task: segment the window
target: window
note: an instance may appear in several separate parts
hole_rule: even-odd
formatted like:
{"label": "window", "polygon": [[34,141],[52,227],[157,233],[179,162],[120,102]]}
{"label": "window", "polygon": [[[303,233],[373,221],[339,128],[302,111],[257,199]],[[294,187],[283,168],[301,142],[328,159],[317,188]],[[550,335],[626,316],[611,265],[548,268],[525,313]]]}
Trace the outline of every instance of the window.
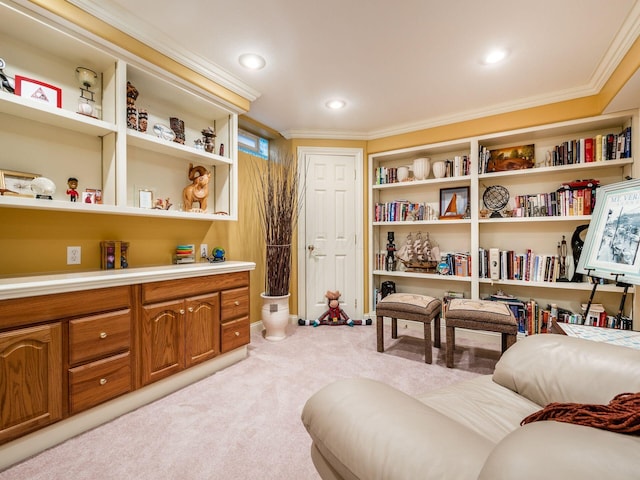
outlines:
{"label": "window", "polygon": [[241,129],[238,129],[238,150],[251,154],[266,160],[269,158],[269,141],[266,139],[253,134]]}

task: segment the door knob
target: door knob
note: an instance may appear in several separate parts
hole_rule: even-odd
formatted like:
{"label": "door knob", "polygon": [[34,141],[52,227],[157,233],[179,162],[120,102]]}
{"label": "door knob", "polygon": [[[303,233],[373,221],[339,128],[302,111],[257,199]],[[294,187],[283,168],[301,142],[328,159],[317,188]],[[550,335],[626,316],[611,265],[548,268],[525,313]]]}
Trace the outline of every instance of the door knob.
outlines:
{"label": "door knob", "polygon": [[308,245],[308,247],[307,247],[309,251],[309,252],[313,252],[315,248],[314,245]]}

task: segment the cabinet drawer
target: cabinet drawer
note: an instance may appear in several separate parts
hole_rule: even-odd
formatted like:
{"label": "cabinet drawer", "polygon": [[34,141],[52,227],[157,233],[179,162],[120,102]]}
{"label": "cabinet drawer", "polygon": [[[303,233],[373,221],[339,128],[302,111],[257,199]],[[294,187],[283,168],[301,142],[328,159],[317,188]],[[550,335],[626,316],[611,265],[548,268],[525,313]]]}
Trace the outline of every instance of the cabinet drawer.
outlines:
{"label": "cabinet drawer", "polygon": [[221,321],[229,320],[243,316],[247,316],[249,313],[249,287],[244,287],[231,290],[226,290],[221,293]]}
{"label": "cabinet drawer", "polygon": [[72,414],[85,410],[117,396],[131,391],[131,365],[129,352],[111,357],[74,368],[69,370],[69,407]]}
{"label": "cabinet drawer", "polygon": [[198,277],[143,283],[141,290],[142,303],[146,304],[204,294],[241,287],[249,285],[249,272],[236,272],[231,273]]}
{"label": "cabinet drawer", "polygon": [[74,365],[130,349],[131,325],[131,310],[126,310],[72,320],[69,323],[69,364]]}
{"label": "cabinet drawer", "polygon": [[234,349],[246,344],[250,343],[250,327],[249,316],[228,322],[222,324],[221,345],[221,352],[223,353]]}

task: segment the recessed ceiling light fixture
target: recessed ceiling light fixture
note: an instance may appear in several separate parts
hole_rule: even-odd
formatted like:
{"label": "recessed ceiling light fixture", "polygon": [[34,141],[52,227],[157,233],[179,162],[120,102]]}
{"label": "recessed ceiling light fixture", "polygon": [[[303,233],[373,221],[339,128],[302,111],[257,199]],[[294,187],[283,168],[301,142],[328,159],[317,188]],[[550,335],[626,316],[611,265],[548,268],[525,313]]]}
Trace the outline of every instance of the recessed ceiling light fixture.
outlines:
{"label": "recessed ceiling light fixture", "polygon": [[343,108],[346,106],[346,102],[343,100],[338,99],[334,99],[326,102],[326,107],[332,110],[338,110]]}
{"label": "recessed ceiling light fixture", "polygon": [[241,65],[247,69],[256,70],[262,69],[266,64],[265,60],[262,56],[255,54],[251,53],[241,54],[238,60]]}
{"label": "recessed ceiling light fixture", "polygon": [[496,49],[487,54],[484,59],[484,63],[487,64],[495,64],[505,59],[507,55],[507,51],[503,49]]}

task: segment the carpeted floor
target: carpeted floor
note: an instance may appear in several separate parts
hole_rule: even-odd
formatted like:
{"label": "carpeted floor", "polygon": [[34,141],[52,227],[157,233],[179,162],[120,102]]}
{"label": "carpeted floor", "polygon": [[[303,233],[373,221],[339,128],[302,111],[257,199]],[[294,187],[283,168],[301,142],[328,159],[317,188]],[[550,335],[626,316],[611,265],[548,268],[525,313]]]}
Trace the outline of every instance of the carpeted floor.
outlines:
{"label": "carpeted floor", "polygon": [[434,365],[423,363],[423,342],[420,330],[402,329],[398,340],[391,340],[389,326],[385,332],[386,353],[376,353],[375,326],[342,327],[305,327],[291,326],[289,338],[278,343],[266,342],[259,333],[253,333],[248,358],[203,380],[55,447],[0,473],[0,480],[23,480],[191,479],[255,479],[302,480],[319,478],[309,457],[310,440],[300,420],[300,413],[307,398],[324,385],[339,378],[366,377],[384,381],[410,394],[423,392],[492,371],[499,355],[499,337],[465,337],[464,332],[457,333],[456,369],[445,369],[444,349],[434,349]]}

